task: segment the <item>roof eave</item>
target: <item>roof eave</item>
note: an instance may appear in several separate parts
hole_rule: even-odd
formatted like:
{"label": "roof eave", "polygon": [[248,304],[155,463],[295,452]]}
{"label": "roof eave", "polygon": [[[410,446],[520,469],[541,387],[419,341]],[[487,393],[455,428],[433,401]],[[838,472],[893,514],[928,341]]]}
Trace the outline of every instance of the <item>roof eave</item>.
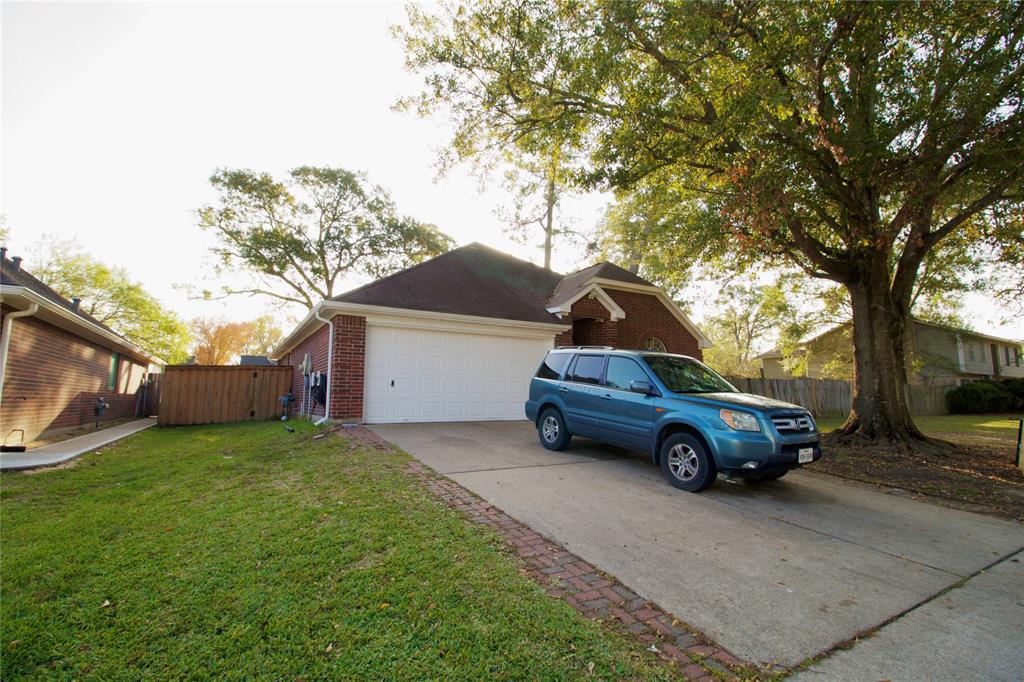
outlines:
{"label": "roof eave", "polygon": [[[79,331],[83,331],[95,338],[84,337],[96,343],[108,343],[121,350],[157,365],[166,366],[166,361],[147,352],[118,335],[101,327],[70,310],[41,295],[25,286],[4,284],[0,286],[0,297],[6,303],[24,301],[29,304],[37,304],[40,310],[45,311],[55,318],[56,326],[68,325]],[[43,321],[50,322],[43,317]],[[39,316],[38,311],[35,316]]]}
{"label": "roof eave", "polygon": [[329,300],[324,300],[317,304],[279,344],[268,357],[278,360],[307,338],[324,324],[316,316],[329,317],[325,312],[331,315],[348,313],[356,316],[369,317],[382,315],[457,322],[513,328],[549,331],[553,335],[566,330],[571,329],[571,325],[555,321],[545,322],[497,318],[430,311]]}

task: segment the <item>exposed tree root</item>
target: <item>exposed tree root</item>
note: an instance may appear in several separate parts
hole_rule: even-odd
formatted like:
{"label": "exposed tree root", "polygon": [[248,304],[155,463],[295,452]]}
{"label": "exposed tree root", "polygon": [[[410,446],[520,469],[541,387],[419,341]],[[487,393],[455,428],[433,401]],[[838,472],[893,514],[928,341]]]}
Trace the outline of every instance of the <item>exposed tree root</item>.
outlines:
{"label": "exposed tree root", "polygon": [[826,446],[830,445],[848,447],[874,447],[899,450],[905,452],[942,457],[947,456],[956,450],[957,446],[951,442],[926,436],[914,427],[884,434],[877,432],[872,433],[855,422],[852,429],[848,427],[850,420],[845,425],[824,435],[822,441]]}

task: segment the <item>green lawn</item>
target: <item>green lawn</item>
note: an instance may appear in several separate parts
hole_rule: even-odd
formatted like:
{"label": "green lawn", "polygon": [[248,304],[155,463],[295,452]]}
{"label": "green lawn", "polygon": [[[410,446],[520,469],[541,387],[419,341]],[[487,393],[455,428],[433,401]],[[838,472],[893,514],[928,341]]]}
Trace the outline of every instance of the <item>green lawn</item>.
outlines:
{"label": "green lawn", "polygon": [[287,434],[278,423],[151,429],[82,459],[72,468],[33,474],[2,474],[0,678],[50,679],[298,679],[493,678],[564,679],[594,676],[608,679],[669,677],[670,671],[630,640],[583,618],[521,575],[496,535],[472,525],[434,499],[403,471],[408,456],[366,448],[334,435],[312,442],[312,427],[296,423],[297,433]]}
{"label": "green lawn", "polygon": [[[958,415],[924,416],[915,417],[914,421],[925,434],[945,438],[960,436],[976,439],[1016,442],[1018,421],[1023,415],[1011,414],[990,414],[988,415]],[[830,431],[841,425],[845,417],[823,417],[816,420],[821,431]]]}

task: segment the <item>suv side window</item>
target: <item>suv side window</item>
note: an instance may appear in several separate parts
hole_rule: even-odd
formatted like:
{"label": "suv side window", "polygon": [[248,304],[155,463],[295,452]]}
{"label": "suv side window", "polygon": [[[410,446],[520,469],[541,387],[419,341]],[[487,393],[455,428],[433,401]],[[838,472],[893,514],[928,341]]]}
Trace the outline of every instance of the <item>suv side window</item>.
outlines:
{"label": "suv side window", "polygon": [[630,391],[630,382],[635,381],[644,381],[650,383],[650,379],[637,362],[629,358],[609,355],[607,368],[606,385],[610,388]]}
{"label": "suv side window", "polygon": [[571,353],[563,353],[548,352],[536,374],[536,378],[547,379],[558,379],[570,358],[572,357]]}
{"label": "suv side window", "polygon": [[570,372],[570,375],[566,377],[566,381],[571,381],[579,383],[599,385],[601,382],[604,366],[605,355],[579,355]]}

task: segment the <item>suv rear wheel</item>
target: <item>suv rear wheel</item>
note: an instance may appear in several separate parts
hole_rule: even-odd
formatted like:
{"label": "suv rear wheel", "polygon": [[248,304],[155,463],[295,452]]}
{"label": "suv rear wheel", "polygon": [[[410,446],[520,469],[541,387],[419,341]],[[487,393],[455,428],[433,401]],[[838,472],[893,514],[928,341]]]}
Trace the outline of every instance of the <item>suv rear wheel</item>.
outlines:
{"label": "suv rear wheel", "polygon": [[716,480],[717,468],[713,459],[705,447],[697,438],[685,433],[677,433],[666,438],[660,451],[660,462],[663,475],[674,487],[691,492],[699,492],[711,486]]}
{"label": "suv rear wheel", "polygon": [[555,451],[562,451],[568,448],[572,437],[567,428],[563,417],[557,409],[549,408],[541,413],[537,423],[538,433],[541,444],[547,449]]}

